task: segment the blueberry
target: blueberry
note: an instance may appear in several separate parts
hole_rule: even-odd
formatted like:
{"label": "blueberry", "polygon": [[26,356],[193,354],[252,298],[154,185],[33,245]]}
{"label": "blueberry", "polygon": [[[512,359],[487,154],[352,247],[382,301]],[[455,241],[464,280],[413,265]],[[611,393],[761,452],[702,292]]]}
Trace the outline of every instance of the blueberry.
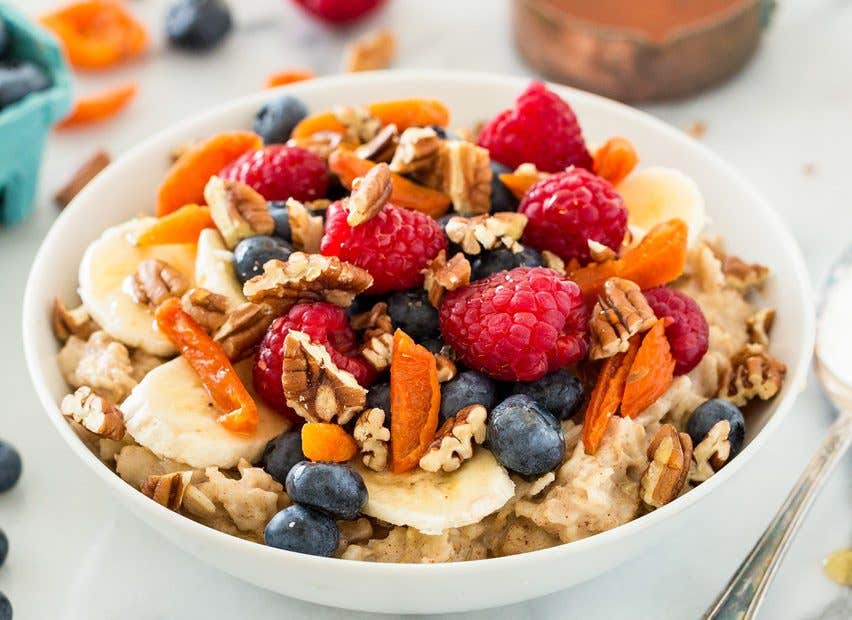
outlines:
{"label": "blueberry", "polygon": [[519,201],[503,183],[499,178],[500,174],[512,173],[512,170],[506,166],[496,161],[491,161],[490,164],[492,171],[491,212],[516,211],[519,203]]}
{"label": "blueberry", "polygon": [[541,254],[535,249],[525,246],[521,252],[515,253],[505,247],[501,247],[496,249],[484,252],[471,258],[471,281],[483,279],[493,274],[523,266],[543,266],[543,260]]}
{"label": "blueberry", "polygon": [[271,476],[281,484],[285,484],[287,476],[294,465],[306,459],[302,449],[301,433],[299,429],[281,435],[270,441],[265,448],[261,461],[262,468]]}
{"label": "blueberry", "polygon": [[361,475],[344,464],[302,461],[291,468],[286,480],[286,491],[292,501],[320,510],[336,518],[349,520],[357,518],[367,500],[367,489]]}
{"label": "blueberry", "polygon": [[298,99],[290,95],[282,95],[268,102],[257,112],[253,124],[253,131],[262,137],[265,144],[283,144],[288,140],[293,129],[298,123],[308,115],[307,107]]}
{"label": "blueberry", "polygon": [[730,455],[728,461],[739,453],[743,445],[745,430],[745,423],[743,414],[736,406],[729,402],[721,399],[712,399],[701,404],[692,413],[686,425],[686,431],[690,436],[695,447],[707,436],[713,426],[720,421],[728,420],[730,424],[730,430],[728,438],[730,445]]}
{"label": "blueberry", "polygon": [[0,440],[0,493],[5,492],[12,488],[18,481],[20,477],[22,469],[22,464],[20,456],[17,450],[12,446],[4,441]]}
{"label": "blueberry", "polygon": [[512,392],[529,396],[560,420],[567,420],[575,414],[583,403],[585,392],[582,384],[578,377],[566,369],[562,369],[529,383],[518,383],[514,385]]}
{"label": "blueberry", "polygon": [[51,85],[51,81],[41,68],[33,63],[26,61],[15,61],[11,62],[0,63],[0,109],[21,99],[31,93],[47,89]]}
{"label": "blueberry", "polygon": [[0,620],[12,620],[13,612],[11,603],[4,593],[0,592]]}
{"label": "blueberry", "polygon": [[10,39],[7,27],[4,21],[0,15],[0,58],[4,57],[8,51],[10,43]]}
{"label": "blueberry", "polygon": [[274,235],[279,238],[288,242],[292,242],[292,236],[288,210],[284,201],[270,201],[267,206],[275,224]]}
{"label": "blueberry", "polygon": [[527,395],[520,394],[511,396],[495,407],[490,413],[487,425],[487,440],[496,459],[508,469],[525,476],[534,476],[543,474],[556,468],[561,462],[565,453],[564,438],[561,425],[553,416]]}
{"label": "blueberry", "polygon": [[445,346],[445,344],[439,336],[434,338],[430,338],[425,340],[420,343],[423,347],[430,351],[431,353],[436,354],[440,353]]}
{"label": "blueberry", "polygon": [[459,373],[456,377],[441,385],[441,394],[440,417],[442,422],[448,418],[454,416],[462,409],[468,406],[478,404],[483,406],[490,411],[496,403],[497,397],[497,386],[495,381],[478,371],[470,370]]}
{"label": "blueberry", "polygon": [[181,48],[198,51],[208,50],[219,44],[232,29],[232,20],[230,11],[226,3],[221,0],[177,0],[169,9],[166,19],[166,29],[168,38],[171,44]]}
{"label": "blueberry", "polygon": [[355,297],[352,304],[347,309],[347,314],[349,317],[371,311],[375,304],[381,302],[386,301],[386,298],[380,295],[360,295]]}
{"label": "blueberry", "polygon": [[0,568],[5,562],[6,558],[8,554],[9,546],[8,539],[4,531],[0,528]]}
{"label": "blueberry", "polygon": [[436,337],[440,333],[438,313],[428,300],[424,289],[413,289],[392,294],[388,299],[388,313],[392,320],[395,327],[401,329],[417,342]]}
{"label": "blueberry", "polygon": [[263,273],[263,264],[272,259],[278,259],[284,261],[288,259],[293,250],[291,245],[284,240],[268,236],[255,236],[240,241],[234,251],[234,264],[237,275],[242,283],[257,275]]}
{"label": "blueberry", "polygon": [[329,557],[336,551],[339,541],[340,534],[337,524],[333,518],[321,512],[305,506],[294,504],[278,512],[269,522],[264,531],[264,541],[269,546],[300,553]]}
{"label": "blueberry", "polygon": [[386,425],[388,425],[388,418],[390,411],[390,387],[389,383],[376,383],[369,387],[366,402],[366,408],[381,408],[386,414]]}

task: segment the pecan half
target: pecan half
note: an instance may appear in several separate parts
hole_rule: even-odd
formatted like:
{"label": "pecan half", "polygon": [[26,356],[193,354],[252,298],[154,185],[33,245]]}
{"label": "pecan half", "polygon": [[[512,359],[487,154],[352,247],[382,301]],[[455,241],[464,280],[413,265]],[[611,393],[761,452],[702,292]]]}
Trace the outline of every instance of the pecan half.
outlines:
{"label": "pecan half", "polygon": [[97,394],[89,386],[81,386],[72,394],[66,395],[61,402],[60,409],[63,415],[73,420],[98,436],[119,441],[125,436],[125,427],[122,413],[117,406]]}
{"label": "pecan half", "polygon": [[358,147],[355,151],[356,155],[362,159],[366,159],[376,162],[389,162],[394,158],[400,138],[396,124],[390,123],[382,128],[372,139]]}
{"label": "pecan half", "polygon": [[166,262],[156,259],[146,259],[139,264],[136,272],[128,277],[129,287],[132,298],[139,304],[155,307],[170,297],[179,297],[188,289],[188,282],[182,274]]}
{"label": "pecan half", "polygon": [[55,297],[53,302],[51,322],[54,335],[59,341],[64,342],[72,335],[86,341],[94,332],[98,331],[99,327],[89,314],[88,310],[82,305],[70,310],[65,305],[59,297]]}
{"label": "pecan half", "polygon": [[752,289],[761,287],[769,277],[770,273],[769,268],[761,264],[755,263],[748,263],[736,256],[728,255],[721,257],[721,266],[725,279],[725,283],[729,286],[742,292],[746,292]]}
{"label": "pecan half", "polygon": [[451,218],[446,225],[446,233],[449,239],[455,243],[460,245],[465,254],[477,255],[483,250],[493,249],[502,244],[509,249],[516,252],[521,250],[521,246],[517,242],[521,237],[527,222],[527,217],[523,214],[511,212],[500,212],[492,215],[481,215],[469,218],[456,216]]}
{"label": "pecan half", "polygon": [[243,239],[253,236],[271,234],[274,230],[274,220],[269,212],[266,200],[251,187],[241,182],[223,179],[217,176],[212,176],[204,187],[204,198],[210,209],[211,217],[222,235],[227,247],[232,250]]}
{"label": "pecan half", "polygon": [[447,419],[438,432],[424,455],[419,462],[420,467],[426,471],[435,472],[442,470],[446,472],[452,472],[459,468],[463,461],[473,457],[474,443],[482,445],[486,436],[486,425],[487,411],[482,405],[471,405],[458,412],[454,417]]}
{"label": "pecan half", "polygon": [[244,286],[244,295],[252,302],[270,304],[277,315],[283,314],[299,302],[324,301],[344,307],[350,305],[355,296],[365,291],[374,281],[367,271],[337,258],[299,252],[293,252],[286,263],[275,259],[264,264],[264,273],[247,281]]}
{"label": "pecan half", "polygon": [[592,261],[600,263],[615,259],[618,254],[609,247],[596,241],[590,239],[587,241]]}
{"label": "pecan half", "polygon": [[60,188],[55,195],[54,199],[60,209],[68,205],[79,192],[104,169],[110,164],[110,155],[104,151],[99,149],[75,171],[67,183]]}
{"label": "pecan half", "polygon": [[445,292],[457,289],[470,283],[471,275],[471,265],[463,253],[457,253],[448,262],[445,250],[441,250],[437,256],[433,259],[423,271],[424,275],[424,286],[429,300],[435,308],[439,308]]}
{"label": "pecan half", "polygon": [[290,197],[286,203],[288,219],[290,225],[292,242],[295,248],[309,254],[319,253],[321,240],[324,230],[324,222],[322,216],[313,214],[305,205]]}
{"label": "pecan half", "polygon": [[352,227],[359,225],[375,217],[384,207],[391,195],[392,187],[391,174],[387,164],[381,163],[373,167],[362,177],[355,180],[350,196],[344,203],[347,209],[347,224]]}
{"label": "pecan half", "polygon": [[223,295],[215,293],[203,288],[193,288],[185,293],[181,300],[182,309],[209,333],[215,332],[226,321],[229,300]]}
{"label": "pecan half", "polygon": [[731,358],[731,367],[723,378],[719,396],[740,407],[744,406],[750,399],[757,398],[767,400],[775,396],[781,389],[786,372],[786,365],[770,355],[762,345],[756,344],[748,344]]}
{"label": "pecan half", "polygon": [[350,324],[354,330],[363,332],[363,344],[361,348],[361,353],[374,368],[380,372],[389,367],[391,361],[393,324],[391,319],[387,312],[387,303],[380,302],[375,304],[370,311],[358,314],[351,318]]}
{"label": "pecan half", "polygon": [[567,272],[565,263],[563,259],[554,253],[548,250],[544,250],[542,253],[542,258],[545,266],[555,271],[561,275],[566,275]]}
{"label": "pecan half", "polygon": [[454,361],[448,357],[439,353],[434,355],[436,361],[438,382],[443,383],[449,381],[457,375],[457,367]]}
{"label": "pecan half", "polygon": [[355,424],[353,431],[353,436],[360,450],[362,461],[370,470],[381,471],[386,468],[388,455],[388,443],[390,439],[390,430],[384,426],[386,416],[384,411],[379,408],[371,408],[362,412]]}
{"label": "pecan half", "polygon": [[228,314],[226,319],[214,336],[214,340],[218,342],[231,361],[238,361],[251,355],[263,337],[274,318],[272,310],[268,305],[249,302],[241,304]]}
{"label": "pecan half", "polygon": [[606,358],[627,350],[630,338],[636,334],[648,330],[654,325],[656,318],[639,286],[630,280],[614,277],[605,282],[603,291],[594,307],[590,321],[590,328],[592,335],[592,341],[590,349],[590,359],[596,360]]}
{"label": "pecan half", "polygon": [[465,216],[484,214],[490,212],[491,202],[491,186],[493,173],[491,169],[488,150],[466,141],[448,141],[446,145],[447,151],[447,165],[444,181],[444,193],[450,197],[456,211]]}
{"label": "pecan half", "polygon": [[367,108],[359,106],[339,106],[334,109],[334,114],[338,121],[347,127],[346,132],[344,137],[344,141],[350,144],[361,144],[366,143],[373,139],[379,132],[381,128],[381,121],[374,117]]}
{"label": "pecan half", "polygon": [[186,491],[189,486],[193,473],[192,471],[182,471],[161,475],[150,475],[142,484],[140,489],[143,494],[171,510],[178,511],[183,502]]}
{"label": "pecan half", "polygon": [[692,441],[687,433],[678,433],[673,424],[663,424],[651,440],[647,452],[650,463],[641,479],[641,498],[647,505],[658,508],[677,498],[683,489],[687,479],[692,456]]}
{"label": "pecan half", "polygon": [[343,136],[339,133],[330,131],[321,131],[304,137],[296,138],[292,138],[287,141],[287,146],[302,148],[311,152],[327,162],[332,152],[339,146],[342,141]]}
{"label": "pecan half", "polygon": [[[390,163],[390,170],[400,174],[413,174],[419,176],[435,178],[435,173],[440,166],[442,141],[432,127],[411,127],[403,131],[399,138],[399,143]],[[436,189],[441,186],[433,182],[427,184]],[[437,178],[442,178],[444,173],[440,173]]]}
{"label": "pecan half", "polygon": [[769,335],[774,324],[776,316],[776,310],[769,308],[765,308],[758,311],[746,320],[746,325],[749,341],[749,343],[756,344],[768,347],[769,343]]}
{"label": "pecan half", "polygon": [[705,437],[694,447],[692,465],[691,463],[688,479],[692,482],[700,483],[708,479],[729,460],[731,451],[729,436],[731,428],[729,420],[720,420],[710,429]]}
{"label": "pecan half", "polygon": [[391,64],[396,52],[396,38],[393,33],[388,30],[380,30],[363,36],[347,46],[345,58],[345,70],[348,72],[369,71],[387,69]]}
{"label": "pecan half", "polygon": [[393,337],[391,333],[384,333],[367,339],[361,349],[361,354],[373,367],[377,372],[381,372],[389,368],[392,357]]}
{"label": "pecan half", "polygon": [[360,386],[352,374],[337,367],[324,345],[313,343],[306,333],[292,330],[286,336],[283,346],[283,362],[282,385],[287,404],[309,422],[335,422],[342,425],[348,422],[363,409],[366,402],[366,390]]}

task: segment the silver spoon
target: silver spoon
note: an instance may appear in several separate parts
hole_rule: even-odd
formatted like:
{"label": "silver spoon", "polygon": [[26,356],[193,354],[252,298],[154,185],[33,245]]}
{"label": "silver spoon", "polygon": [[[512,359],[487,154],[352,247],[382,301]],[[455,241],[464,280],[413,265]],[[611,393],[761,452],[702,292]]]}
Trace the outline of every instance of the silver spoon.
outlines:
{"label": "silver spoon", "polygon": [[702,618],[717,620],[748,620],[754,617],[783,558],[821,487],[852,441],[852,325],[848,319],[852,308],[852,247],[833,266],[824,287],[819,309],[819,318],[815,356],[815,368],[824,392],[837,409],[838,417],[829,430],[828,434],[770,524],[740,566],[723,591]]}

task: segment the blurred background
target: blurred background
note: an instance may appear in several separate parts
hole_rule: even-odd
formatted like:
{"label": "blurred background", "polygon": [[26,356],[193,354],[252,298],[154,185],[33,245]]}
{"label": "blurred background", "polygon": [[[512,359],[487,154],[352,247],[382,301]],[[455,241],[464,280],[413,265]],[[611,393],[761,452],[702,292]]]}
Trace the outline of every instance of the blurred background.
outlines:
{"label": "blurred background", "polygon": [[[640,3],[615,0],[387,0],[361,18],[335,27],[290,0],[230,0],[231,28],[204,51],[184,49],[167,41],[167,13],[174,0],[125,0],[120,3],[146,28],[151,43],[144,54],[101,71],[72,70],[70,92],[76,100],[132,84],[134,92],[113,116],[49,132],[31,210],[18,224],[0,224],[0,341],[7,347],[0,359],[0,390],[6,405],[0,416],[0,435],[18,446],[24,458],[24,477],[16,491],[0,498],[0,525],[10,537],[12,552],[0,572],[0,587],[15,604],[17,618],[280,618],[332,618],[356,616],[285,599],[240,583],[201,564],[160,539],[112,502],[61,444],[39,409],[24,370],[20,341],[20,302],[26,275],[41,239],[59,212],[54,198],[80,166],[101,150],[114,159],[151,134],[229,100],[263,89],[270,77],[283,72],[328,76],[346,71],[354,44],[368,45],[377,31],[392,35],[396,49],[389,59],[378,59],[390,69],[457,69],[556,79],[625,100],[694,136],[741,170],[772,203],[797,236],[816,286],[832,260],[852,239],[847,201],[849,148],[852,138],[852,3],[837,0],[738,1],[732,0],[646,0]],[[705,502],[679,540],[592,583],[527,604],[471,615],[477,618],[561,617],[596,618],[691,618],[699,615],[757,538],[817,445],[831,418],[827,405],[812,385],[801,397],[797,411],[733,483]],[[770,593],[762,618],[852,618],[852,593],[822,576],[821,561],[829,552],[852,543],[852,460],[847,456],[810,515]],[[8,128],[0,109],[0,175],[33,140]],[[67,5],[50,0],[0,0],[0,4],[32,19]],[[619,597],[611,596],[612,583],[618,583]],[[341,3],[353,10],[361,0]]]}

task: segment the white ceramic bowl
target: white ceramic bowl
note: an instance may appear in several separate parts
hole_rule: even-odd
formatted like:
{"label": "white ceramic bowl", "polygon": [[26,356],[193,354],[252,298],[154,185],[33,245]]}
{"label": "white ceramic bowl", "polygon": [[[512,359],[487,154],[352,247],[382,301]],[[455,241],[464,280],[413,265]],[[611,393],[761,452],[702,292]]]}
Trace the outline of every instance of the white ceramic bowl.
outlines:
{"label": "white ceramic bowl", "polygon": [[[73,300],[77,281],[77,266],[85,248],[105,228],[153,208],[156,189],[168,166],[171,147],[224,130],[250,127],[255,110],[276,93],[264,91],[208,112],[148,139],[100,174],[67,208],[47,235],[33,266],[25,293],[23,337],[28,368],[45,411],[69,446],[129,509],[176,544],[202,559],[243,580],[289,596],[331,606],[371,611],[423,613],[461,611],[507,604],[543,595],[594,577],[657,543],[694,506],[744,467],[789,412],[804,383],[812,349],[813,331],[812,303],[804,264],[794,239],[771,208],[739,173],[698,143],[652,117],[609,100],[564,87],[551,86],[574,107],[590,143],[616,134],[630,137],[645,163],[677,167],[693,177],[703,192],[716,230],[725,236],[731,249],[772,267],[774,275],[765,293],[766,302],[780,310],[773,336],[773,353],[788,364],[789,374],[782,392],[773,402],[749,414],[747,445],[740,455],[706,483],[668,505],[616,529],[566,545],[513,557],[439,565],[388,565],[312,557],[250,543],[195,523],[149,500],[118,477],[89,452],[63,419],[57,406],[67,389],[56,363],[57,344],[50,330],[49,309],[54,295]],[[287,90],[305,101],[313,112],[337,105],[413,96],[439,97],[452,109],[454,126],[471,124],[509,106],[529,80],[478,74],[443,72],[395,72],[325,78],[288,86]]]}

